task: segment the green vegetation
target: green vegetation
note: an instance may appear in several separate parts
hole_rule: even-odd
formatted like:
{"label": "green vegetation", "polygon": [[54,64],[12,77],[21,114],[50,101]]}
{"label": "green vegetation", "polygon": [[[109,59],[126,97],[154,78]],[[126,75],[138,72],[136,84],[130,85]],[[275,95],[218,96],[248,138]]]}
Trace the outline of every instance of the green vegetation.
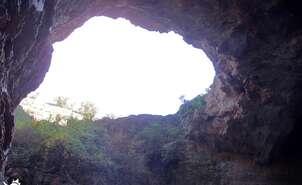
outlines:
{"label": "green vegetation", "polygon": [[23,110],[21,106],[18,106],[15,111],[15,119],[20,125],[22,121],[23,122],[32,121],[32,118],[28,115],[30,114],[28,114]]}
{"label": "green vegetation", "polygon": [[[82,102],[79,109],[76,112],[74,109],[74,104],[70,103],[69,98],[61,96],[59,96],[54,99],[55,103],[55,105],[62,108],[69,109],[82,115],[84,120],[88,121],[92,121],[95,117],[97,113],[97,109],[94,103],[87,101]],[[55,120],[58,122],[63,119],[60,115],[56,115]]]}
{"label": "green vegetation", "polygon": [[[92,103],[86,102],[80,107],[81,112],[84,116],[84,120],[80,120],[73,118],[69,118],[65,127],[56,122],[48,120],[38,121],[34,120],[20,107],[17,108],[15,113],[16,127],[16,131],[12,154],[19,158],[30,160],[29,158],[37,153],[47,151],[62,145],[63,152],[81,159],[92,161],[104,162],[105,160],[109,164],[115,163],[113,153],[118,154],[120,158],[128,159],[134,157],[133,155],[140,155],[141,150],[146,153],[161,150],[164,145],[170,142],[175,142],[184,139],[184,131],[178,123],[179,122],[175,116],[165,116],[167,117],[146,115],[125,117],[127,118],[114,119],[107,117],[101,120],[96,121],[92,121],[96,113],[96,108]],[[195,110],[202,109],[205,105],[205,95],[199,95],[190,101],[185,101],[178,111],[177,115],[181,117],[188,117],[193,114]],[[57,98],[61,100],[67,104],[64,98]],[[24,150],[24,148],[29,148],[29,150]]]}
{"label": "green vegetation", "polygon": [[[18,153],[12,152],[20,156],[23,152],[26,155],[35,155],[35,152],[39,152],[53,149],[60,145],[64,148],[64,152],[82,159],[86,158],[90,160],[98,160],[101,152],[102,152],[102,147],[96,148],[95,143],[96,142],[102,146],[104,146],[103,140],[106,135],[97,135],[102,133],[102,125],[97,125],[93,123],[82,120],[73,119],[69,119],[66,126],[62,126],[56,123],[50,122],[45,120],[41,121],[28,120],[27,116],[25,121],[23,120],[24,116],[16,116],[16,132],[15,136],[14,145],[15,146],[13,151],[18,150]],[[26,153],[29,150],[22,150],[26,144],[28,148],[33,148],[30,146],[35,146],[31,154]],[[30,156],[24,156],[23,159],[25,158],[29,159]],[[21,150],[18,148],[21,147]]]}
{"label": "green vegetation", "polygon": [[[169,116],[165,117],[161,116],[143,115],[116,119],[106,118],[97,121],[79,120],[72,118],[68,119],[66,127],[55,122],[45,121],[37,121],[33,120],[19,107],[16,113],[16,131],[12,151],[10,155],[10,164],[14,166],[30,168],[31,170],[42,169],[46,171],[53,168],[57,168],[72,173],[73,169],[84,170],[84,174],[89,175],[97,170],[99,174],[114,180],[111,184],[123,184],[124,181],[129,181],[129,177],[133,177],[133,185],[145,184],[152,171],[148,165],[154,155],[161,152],[162,148],[167,144],[182,139],[184,134],[182,130],[179,126],[175,116]],[[116,177],[120,177],[120,183],[115,182]],[[77,175],[70,175],[77,179]]]}
{"label": "green vegetation", "polygon": [[82,101],[81,106],[79,110],[79,113],[83,115],[83,119],[88,121],[92,121],[95,117],[97,112],[97,109],[95,105],[91,102],[85,101],[87,102],[83,102]]}
{"label": "green vegetation", "polygon": [[206,105],[206,103],[205,98],[206,94],[202,94],[197,96],[191,100],[190,101],[184,100],[183,103],[180,108],[177,114],[178,115],[182,118],[183,117],[188,117],[188,116],[193,114],[195,111],[203,109]]}
{"label": "green vegetation", "polygon": [[69,100],[69,98],[61,96],[57,97],[54,99],[55,103],[58,107],[67,108],[69,108],[70,107],[68,102]]}
{"label": "green vegetation", "polygon": [[[80,110],[85,119],[81,120],[73,118],[67,119],[67,124],[63,126],[56,121],[45,120],[39,121],[34,120],[23,111],[19,106],[16,111],[16,131],[12,149],[8,166],[31,171],[30,176],[25,176],[21,177],[21,185],[34,184],[46,185],[51,184],[50,179],[62,179],[56,184],[87,184],[142,185],[140,184],[150,185],[159,184],[172,185],[182,184],[193,185],[205,178],[207,178],[208,174],[193,173],[194,170],[205,164],[205,156],[209,154],[200,155],[201,151],[190,153],[192,149],[199,150],[197,146],[192,146],[188,145],[189,141],[186,140],[182,122],[190,119],[195,112],[201,110],[205,107],[206,103],[204,99],[206,95],[199,95],[190,101],[184,100],[182,105],[176,115],[163,116],[145,115],[132,116],[115,119],[109,116],[100,120],[93,121],[96,111],[94,105],[90,103],[83,103]],[[211,161],[207,159],[208,165],[212,165]],[[192,147],[189,150],[185,147]],[[182,178],[177,177],[181,174]]]}

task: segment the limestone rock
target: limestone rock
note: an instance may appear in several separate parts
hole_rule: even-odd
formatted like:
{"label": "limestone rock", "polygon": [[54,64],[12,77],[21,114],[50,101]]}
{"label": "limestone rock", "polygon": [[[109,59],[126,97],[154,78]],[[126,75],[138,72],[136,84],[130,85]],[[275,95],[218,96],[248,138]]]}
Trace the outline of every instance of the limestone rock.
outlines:
{"label": "limestone rock", "polygon": [[1,0],[0,5],[0,101],[0,127],[0,166],[4,166],[7,151],[11,142],[13,126],[13,111],[21,100],[28,93],[38,87],[48,69],[50,62],[53,42],[64,39],[70,32],[81,25],[88,19],[93,16],[103,15],[113,17],[123,17],[142,27],[163,32],[172,30],[182,35],[186,41],[198,48],[203,49],[214,64],[217,75],[207,100],[208,104],[206,111],[207,116],[200,116],[201,119],[190,123],[195,141],[210,146],[210,150],[226,151],[246,155],[262,164],[277,160],[283,159],[300,152],[301,128],[302,82],[301,72],[302,68],[301,55],[302,44],[301,2],[284,0],[255,0],[251,1],[241,0],[169,0],[165,1],[157,0],[76,0],[72,1],[60,0],[38,0],[34,1],[24,0]]}

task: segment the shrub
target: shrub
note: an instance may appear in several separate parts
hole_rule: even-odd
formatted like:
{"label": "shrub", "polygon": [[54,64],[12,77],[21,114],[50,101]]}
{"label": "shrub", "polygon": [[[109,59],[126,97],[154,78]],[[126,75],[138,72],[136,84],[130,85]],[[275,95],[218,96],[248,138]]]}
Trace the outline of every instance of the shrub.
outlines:
{"label": "shrub", "polygon": [[91,102],[87,102],[89,101],[85,102],[82,103],[80,108],[79,111],[83,116],[83,119],[86,120],[91,121],[95,118],[97,111],[97,109],[95,105]]}
{"label": "shrub", "polygon": [[205,96],[207,95],[205,94],[201,95],[199,95],[192,99],[193,100],[188,101],[184,101],[184,102],[180,107],[178,112],[177,113],[178,116],[182,117],[186,117],[190,114],[192,114],[197,110],[204,108],[206,105]]}

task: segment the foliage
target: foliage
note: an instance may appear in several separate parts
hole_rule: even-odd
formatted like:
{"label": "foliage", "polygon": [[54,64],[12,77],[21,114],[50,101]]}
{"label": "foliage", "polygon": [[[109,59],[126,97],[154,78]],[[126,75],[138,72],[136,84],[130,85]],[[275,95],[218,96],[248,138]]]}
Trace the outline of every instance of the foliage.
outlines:
{"label": "foliage", "polygon": [[[34,121],[25,116],[16,115],[16,132],[12,150],[10,157],[10,162],[17,166],[27,166],[33,170],[40,169],[48,170],[53,168],[64,169],[72,173],[76,170],[83,170],[82,176],[88,176],[96,170],[99,175],[107,179],[111,184],[122,185],[126,181],[133,185],[148,184],[150,175],[153,173],[150,161],[155,154],[160,154],[166,144],[180,140],[184,137],[183,131],[180,127],[175,116],[153,116],[145,115],[114,119],[105,118],[97,121],[81,120],[70,118],[65,127],[57,123],[48,121]],[[155,159],[155,163],[161,162]],[[73,178],[78,179],[77,174]],[[17,111],[18,114],[23,111]]]}
{"label": "foliage", "polygon": [[18,106],[15,111],[15,120],[20,121],[31,121],[32,119],[30,115],[29,117],[29,114],[24,111],[21,106]]}
{"label": "foliage", "polygon": [[[130,120],[121,121],[120,123],[114,119],[103,119],[103,121],[94,122],[87,120],[80,120],[73,118],[68,119],[66,126],[62,126],[55,122],[51,122],[46,120],[40,121],[35,121],[26,116],[26,112],[25,114],[21,107],[16,113],[16,131],[15,148],[20,147],[20,143],[31,145],[35,142],[39,142],[34,146],[40,146],[40,149],[50,148],[54,147],[59,143],[64,145],[64,149],[70,152],[78,155],[83,158],[88,156],[95,159],[99,156],[105,156],[107,154],[100,154],[102,148],[107,151],[111,150],[115,150],[116,153],[121,153],[116,150],[123,150],[122,148],[126,147],[125,151],[126,153],[137,152],[135,151],[128,151],[132,149],[127,147],[131,145],[135,147],[135,150],[140,150],[142,146],[139,145],[146,145],[146,149],[150,145],[155,145],[159,146],[164,143],[174,140],[181,135],[181,129],[175,124],[175,120],[153,121],[155,120],[147,121],[149,120],[135,123]],[[114,122],[114,123],[106,122],[106,120]],[[127,145],[123,144],[128,141]],[[97,152],[98,156],[94,156]]]}
{"label": "foliage", "polygon": [[[90,160],[92,161],[97,160],[101,161],[100,156],[104,157],[105,156],[102,152],[102,147],[96,146],[96,142],[99,145],[103,145],[103,138],[98,136],[97,133],[102,133],[101,129],[103,129],[101,125],[97,125],[87,121],[74,119],[70,118],[67,122],[67,126],[62,126],[56,123],[44,120],[42,121],[37,121],[30,119],[26,116],[23,115],[24,112],[21,107],[16,113],[16,130],[15,137],[13,145],[13,151],[11,157],[15,160],[26,162],[30,162],[31,158],[41,152],[51,150],[59,145],[62,145],[65,153],[67,153],[78,158]],[[105,134],[101,136],[105,136]]]}
{"label": "foliage", "polygon": [[179,100],[180,100],[182,104],[185,103],[186,99],[185,101],[185,95],[181,95],[179,98]]}
{"label": "foliage", "polygon": [[58,97],[57,97],[54,99],[55,103],[58,107],[67,108],[69,108],[69,102],[68,104],[69,98],[61,96],[60,96]]}
{"label": "foliage", "polygon": [[202,94],[197,96],[196,97],[189,101],[184,101],[184,102],[181,106],[178,112],[177,113],[178,116],[183,117],[187,117],[188,115],[192,115],[195,111],[203,108],[207,105],[206,104],[205,98],[206,94]]}
{"label": "foliage", "polygon": [[148,151],[154,151],[160,149],[160,148],[163,144],[171,142],[181,138],[185,134],[181,131],[184,131],[177,125],[172,124],[174,123],[169,123],[153,122],[147,127],[146,127],[139,133],[138,134],[136,139],[144,142],[144,145]]}
{"label": "foliage", "polygon": [[95,118],[97,111],[97,109],[95,105],[91,102],[85,101],[87,102],[82,102],[79,111],[83,116],[83,119],[86,120],[91,121]]}

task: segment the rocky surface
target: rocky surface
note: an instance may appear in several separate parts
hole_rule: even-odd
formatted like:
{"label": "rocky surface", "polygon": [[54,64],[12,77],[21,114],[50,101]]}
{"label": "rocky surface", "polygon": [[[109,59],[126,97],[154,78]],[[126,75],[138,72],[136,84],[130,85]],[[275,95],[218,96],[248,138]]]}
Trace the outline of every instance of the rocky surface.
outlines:
{"label": "rocky surface", "polygon": [[[159,155],[167,143],[176,142],[181,138],[183,134],[177,124],[175,115],[165,116],[143,115],[120,118],[115,120],[107,118],[93,122],[88,122],[83,120],[69,119],[66,126],[59,125],[58,122],[40,121],[34,121],[26,114],[22,113],[22,109],[18,108],[16,115],[16,132],[6,171],[6,175],[11,182],[14,178],[19,178],[22,185],[30,185],[34,184],[45,185],[53,185],[74,184],[85,185],[89,184],[116,185],[124,185],[159,184],[161,181],[161,172],[153,173],[153,169],[162,167],[160,158],[152,157]],[[151,160],[155,158],[159,160]]]}
{"label": "rocky surface", "polygon": [[131,116],[117,119],[106,118],[95,122],[88,122],[77,120],[69,120],[65,127],[55,122],[42,121],[38,122],[34,121],[18,107],[16,115],[16,131],[6,171],[6,176],[9,182],[15,179],[19,179],[22,185],[30,185],[34,184],[45,185],[85,185],[89,184],[102,185],[191,185],[201,184],[206,185],[283,185],[297,185],[302,184],[299,175],[301,171],[301,163],[294,162],[290,163],[275,163],[270,166],[260,166],[247,157],[225,152],[216,153],[210,149],[184,137],[184,131],[179,121],[189,120],[194,114],[195,104],[187,101],[181,108],[177,115],[164,116],[146,115]]}
{"label": "rocky surface", "polygon": [[151,30],[157,30],[163,32],[172,30],[182,35],[187,42],[204,50],[213,63],[217,74],[207,100],[207,108],[194,117],[194,121],[187,124],[191,131],[188,136],[195,142],[208,146],[210,151],[223,152],[229,152],[245,156],[259,164],[273,164],[277,161],[284,160],[299,160],[294,158],[300,151],[301,129],[301,103],[302,99],[301,68],[301,41],[302,37],[301,28],[301,13],[299,9],[302,4],[298,1],[276,0],[259,1],[235,0],[168,0],[164,1],[156,0],[76,0],[72,1],[60,0],[1,0],[0,5],[0,61],[0,70],[1,100],[0,123],[1,127],[0,138],[0,166],[3,167],[7,151],[11,142],[13,126],[13,111],[22,98],[41,83],[50,63],[52,49],[51,43],[63,39],[72,31],[90,17],[100,15],[115,17],[121,16],[130,20],[135,24]]}

